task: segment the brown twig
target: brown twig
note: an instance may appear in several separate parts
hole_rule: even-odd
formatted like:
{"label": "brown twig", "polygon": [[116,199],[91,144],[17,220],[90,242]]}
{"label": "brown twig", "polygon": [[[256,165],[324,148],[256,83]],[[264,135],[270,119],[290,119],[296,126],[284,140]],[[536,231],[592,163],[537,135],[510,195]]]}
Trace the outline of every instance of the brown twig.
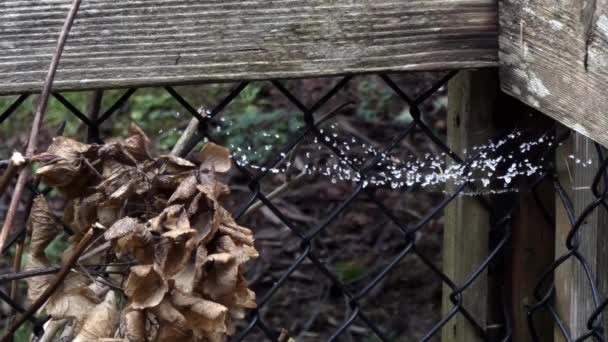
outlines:
{"label": "brown twig", "polygon": [[[303,171],[290,180],[284,183],[278,187],[265,197],[269,201],[277,197],[287,190],[291,186],[298,182],[307,172]],[[244,215],[247,215],[259,209],[264,205],[262,201],[258,200],[253,204],[245,211]]]}
{"label": "brown twig", "polygon": [[[26,151],[25,158],[31,158],[35,152],[37,147],[39,133],[46,111],[51,90],[59,62],[61,56],[70,31],[81,3],[81,0],[73,0],[71,8],[67,16],[60,34],[55,53],[54,53],[38,102]],[[19,204],[21,196],[26,184],[28,175],[28,168],[22,168],[19,174],[13,195],[11,199],[2,230],[0,233],[0,249],[2,249],[10,233],[16,214]]]}
{"label": "brown twig", "polygon": [[188,148],[192,145],[193,141],[198,141],[200,138],[199,126],[199,122],[197,118],[192,118],[188,125],[181,135],[177,142],[174,146],[170,154],[176,156],[184,158],[188,152]]}
{"label": "brown twig", "polygon": [[60,286],[69,273],[71,269],[85,249],[88,246],[95,236],[95,231],[99,229],[96,223],[89,230],[79,242],[70,257],[61,268],[61,269],[53,281],[29,308],[12,323],[0,340],[3,342],[7,342],[10,337],[28,318],[36,313],[46,302],[51,296]]}

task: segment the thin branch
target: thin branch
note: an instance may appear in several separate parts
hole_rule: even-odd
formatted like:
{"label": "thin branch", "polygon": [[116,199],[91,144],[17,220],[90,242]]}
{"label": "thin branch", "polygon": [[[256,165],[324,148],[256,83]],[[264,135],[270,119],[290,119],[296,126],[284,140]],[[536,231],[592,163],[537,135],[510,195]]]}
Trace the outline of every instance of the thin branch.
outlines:
{"label": "thin branch", "polygon": [[[19,272],[21,273],[13,273],[0,275],[0,284],[9,281],[17,280],[39,276],[47,275],[57,273],[62,269],[59,267],[49,267],[47,268],[35,269]],[[132,266],[137,264],[135,263],[120,263],[116,264],[100,264],[82,265],[83,267],[90,268],[95,268],[105,266]],[[88,272],[93,275],[104,274],[122,274],[125,272],[119,271],[100,271]]]}
{"label": "thin branch", "polygon": [[95,231],[100,229],[98,228],[98,224],[94,224],[79,242],[75,248],[74,251],[65,263],[53,281],[29,308],[12,323],[0,340],[3,342],[7,342],[12,334],[31,316],[35,314],[47,301],[55,291],[59,288],[82,253],[85,249],[95,237]]}
{"label": "thin branch", "polygon": [[201,134],[198,128],[199,126],[199,120],[195,118],[192,118],[175,145],[174,146],[170,154],[179,157],[185,157],[193,141],[199,141]]}
{"label": "thin branch", "polygon": [[[284,192],[291,186],[298,182],[307,172],[303,171],[302,172],[289,181],[284,183],[273,191],[268,195],[266,197],[269,201],[280,195]],[[258,200],[245,211],[244,215],[247,215],[259,209],[264,205],[262,201]]]}
{"label": "thin branch", "polygon": [[[38,102],[26,151],[25,158],[31,158],[37,149],[38,139],[39,132],[45,115],[51,90],[61,56],[70,31],[81,3],[81,0],[73,0],[70,10],[65,20],[64,25],[60,34],[55,53],[54,53]],[[29,168],[23,168],[20,172],[5,220],[4,224],[0,233],[0,250],[3,247],[12,229],[13,224],[17,211],[22,193],[26,185]]]}

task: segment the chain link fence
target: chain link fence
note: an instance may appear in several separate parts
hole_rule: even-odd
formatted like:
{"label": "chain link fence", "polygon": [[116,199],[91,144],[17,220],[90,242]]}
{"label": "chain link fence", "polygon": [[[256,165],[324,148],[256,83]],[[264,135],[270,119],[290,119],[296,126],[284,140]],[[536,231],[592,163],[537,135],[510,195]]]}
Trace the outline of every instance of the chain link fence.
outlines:
{"label": "chain link fence", "polygon": [[[428,123],[423,104],[447,85],[457,72],[450,72],[415,96],[408,95],[408,90],[399,86],[392,75],[380,74],[375,76],[408,107],[412,120],[402,126],[377,153],[354,163],[338,139],[329,140],[323,126],[342,108],[341,104],[326,112],[321,112],[354,78],[349,76],[340,79],[308,106],[302,98],[305,94],[294,92],[281,81],[270,81],[271,86],[295,109],[303,126],[289,136],[285,143],[269,152],[259,168],[251,168],[235,160],[240,178],[246,186],[234,206],[234,218],[243,221],[252,206],[262,207],[297,240],[297,245],[289,246],[292,259],[272,259],[269,264],[280,264],[281,274],[272,276],[271,285],[263,287],[257,294],[257,306],[230,341],[287,341],[289,337],[297,337],[285,326],[275,324],[278,320],[268,318],[272,313],[272,302],[289,281],[302,276],[297,273],[304,267],[311,269],[329,285],[332,296],[343,299],[341,319],[332,323],[329,335],[322,338],[328,341],[394,341],[407,336],[402,329],[417,330],[416,340],[427,341],[438,340],[445,325],[459,315],[465,317],[483,341],[508,340],[512,337],[512,315],[505,286],[490,300],[500,313],[490,322],[475,316],[463,303],[463,294],[475,284],[485,272],[495,273],[499,280],[505,278],[505,250],[510,242],[513,200],[498,203],[489,195],[482,194],[475,197],[489,213],[488,231],[491,235],[490,249],[485,259],[462,281],[453,281],[446,274],[436,256],[429,256],[420,245],[420,233],[441,237],[436,227],[446,207],[464,193],[475,189],[473,182],[464,182],[449,193],[436,197],[431,207],[421,215],[404,219],[399,206],[382,200],[387,191],[402,196],[411,195],[415,197],[421,189],[414,187],[399,188],[367,186],[368,181],[378,173],[378,167],[389,154],[403,148],[403,142],[414,135],[423,137],[454,164],[462,165],[465,170],[482,157],[484,149],[464,156],[461,151],[453,151]],[[607,161],[603,147],[596,146],[600,165],[592,185],[594,199],[577,217],[570,197],[557,176],[552,156],[561,141],[567,139],[567,135],[551,138],[554,144],[544,146],[544,155],[548,158],[541,176],[535,176],[533,192],[544,182],[552,183],[568,216],[571,227],[564,253],[558,256],[540,279],[528,316],[530,333],[538,340],[538,326],[535,316],[546,310],[567,340],[603,339],[602,314],[608,302],[604,294],[598,290],[597,275],[587,272],[587,281],[593,293],[596,309],[588,318],[588,332],[583,336],[572,336],[557,312],[555,300],[554,272],[571,259],[587,270],[585,257],[579,251],[578,235],[585,234],[583,229],[586,218],[595,211],[608,209],[606,202]],[[303,141],[318,141],[323,154],[335,159],[342,167],[359,176],[347,193],[343,196],[319,218],[307,221],[298,221],[273,199],[272,193],[280,186],[267,180],[273,176],[271,170],[285,164]],[[331,228],[361,199],[373,205],[373,209],[382,215],[383,223],[367,234],[383,234],[383,230],[391,229],[397,232],[391,254],[379,259],[372,269],[366,269],[356,282],[346,280],[322,255],[328,241],[339,238]],[[383,282],[394,273],[410,271],[400,265],[405,258],[415,259],[422,273],[449,291],[448,296],[454,307],[441,313],[441,306],[433,306],[435,321],[419,326],[398,327],[388,326],[368,313],[374,306],[374,292],[381,285],[381,291],[391,290]],[[243,82],[228,91],[220,102],[207,113],[202,113],[175,88],[168,86],[163,88],[185,111],[199,122],[198,140],[188,146],[189,151],[202,140],[217,141],[216,127],[220,126],[225,109],[247,89],[249,82]],[[87,128],[90,142],[103,143],[100,126],[118,113],[136,91],[129,88],[116,101],[96,117],[90,117],[58,92],[52,95]],[[0,281],[5,289],[10,281],[57,272],[59,267],[44,270],[1,274]],[[7,120],[32,95],[22,94],[0,114],[0,124]],[[24,217],[28,215],[35,194],[48,193],[51,189],[40,189],[35,180],[29,184],[30,195],[24,200]],[[23,224],[10,239],[1,254],[8,259],[15,243],[26,238],[26,228]],[[312,316],[314,321],[327,319],[300,309],[313,310],[309,307],[292,307],[289,316]],[[7,293],[0,289],[0,297],[16,312],[24,312],[24,308]],[[31,317],[36,335],[40,335],[48,317]],[[413,294],[399,288],[400,296],[393,301],[406,304]],[[555,225],[552,213],[546,208],[546,218],[549,224]],[[273,249],[283,249],[289,247],[278,243]],[[501,150],[507,153],[512,146],[507,145]],[[362,259],[370,250],[361,250]],[[252,225],[255,235],[258,227]]]}

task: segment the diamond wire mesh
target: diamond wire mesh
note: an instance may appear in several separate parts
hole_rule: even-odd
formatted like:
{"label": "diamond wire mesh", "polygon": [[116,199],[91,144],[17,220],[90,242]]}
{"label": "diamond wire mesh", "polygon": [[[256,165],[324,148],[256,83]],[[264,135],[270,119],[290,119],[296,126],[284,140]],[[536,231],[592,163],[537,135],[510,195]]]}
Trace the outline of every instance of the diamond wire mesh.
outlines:
{"label": "diamond wire mesh", "polygon": [[[390,76],[383,74],[378,75],[385,85],[394,91],[402,101],[409,106],[413,121],[405,126],[382,150],[379,154],[366,160],[362,166],[352,163],[341,149],[325,141],[320,126],[328,117],[318,118],[314,115],[351,81],[352,77],[344,77],[311,106],[307,106],[280,81],[271,81],[272,85],[294,106],[299,110],[305,126],[270,158],[256,171],[237,165],[238,170],[247,180],[250,196],[242,202],[240,208],[234,213],[237,222],[255,202],[259,201],[299,238],[299,254],[286,270],[267,291],[258,294],[258,308],[249,315],[247,323],[231,340],[236,341],[248,340],[255,332],[273,341],[278,340],[281,334],[280,327],[274,327],[266,322],[263,313],[275,294],[305,262],[311,263],[346,300],[345,319],[337,325],[328,341],[340,340],[341,336],[357,321],[366,326],[381,341],[392,341],[396,336],[396,331],[385,331],[366,314],[366,309],[361,303],[379,283],[391,273],[396,272],[398,263],[407,256],[414,256],[426,267],[426,271],[438,279],[443,285],[451,290],[449,297],[454,306],[426,331],[421,341],[433,340],[439,336],[443,327],[458,314],[464,316],[483,340],[508,340],[511,335],[511,325],[506,302],[499,304],[505,311],[500,323],[500,334],[490,336],[487,327],[483,325],[463,306],[462,295],[491,264],[500,262],[501,254],[510,237],[510,216],[499,210],[484,197],[478,195],[478,200],[488,210],[491,220],[487,231],[499,232],[485,260],[473,270],[463,282],[455,283],[417,247],[416,233],[426,228],[431,220],[441,215],[447,205],[473,184],[464,183],[413,224],[404,223],[393,210],[382,202],[373,188],[364,186],[364,182],[383,155],[391,152],[409,135],[415,133],[424,135],[454,162],[469,166],[482,152],[464,159],[443,142],[425,123],[421,105],[450,80],[457,72],[451,72],[416,97],[411,97],[393,81]],[[328,152],[359,175],[360,179],[352,192],[324,218],[308,226],[296,225],[282,211],[262,190],[261,181],[268,177],[271,168],[281,163],[290,152],[304,139],[317,137]],[[364,196],[372,202],[381,213],[400,230],[402,239],[399,253],[383,264],[368,282],[356,290],[347,285],[315,254],[313,242],[323,233],[359,198]],[[592,188],[596,199],[579,218],[574,218],[571,202],[561,187],[558,180],[552,180],[571,218],[572,229],[568,243],[568,253],[556,260],[543,279],[549,277],[567,258],[575,258],[583,264],[583,258],[578,254],[574,237],[585,218],[594,210],[608,207],[605,201],[607,190],[600,186],[602,177],[607,178],[606,169],[608,161],[603,158],[602,149],[598,148],[602,164]],[[164,89],[191,115],[199,121],[200,139],[206,138],[213,141],[210,124],[219,117],[227,106],[244,91],[250,82],[242,82],[234,88],[204,117],[175,89],[168,86]],[[99,133],[99,126],[117,112],[129,99],[137,89],[129,89],[111,106],[95,120],[90,119],[60,94],[54,93],[54,97],[89,128],[95,142],[102,143]],[[538,303],[531,308],[529,314],[531,332],[536,336],[533,316],[541,309],[549,310],[560,327],[561,322],[552,305],[553,287],[546,293],[536,290]],[[596,312],[589,318],[589,332],[586,336],[600,337],[602,333],[599,317],[608,303],[607,299],[598,303]],[[0,125],[27,99],[28,94],[23,94],[0,115]],[[0,277],[1,282],[37,275],[41,273],[22,272],[18,274],[5,274]],[[11,239],[2,253],[5,257],[13,244],[26,236],[24,226]],[[0,290],[0,298],[17,311],[23,313],[23,308]],[[46,318],[33,318],[36,333],[40,333]],[[536,184],[553,177],[551,171],[544,174]],[[37,193],[37,185],[29,185],[32,194]],[[32,195],[25,201],[31,207]],[[596,294],[597,290],[593,281],[589,281]]]}

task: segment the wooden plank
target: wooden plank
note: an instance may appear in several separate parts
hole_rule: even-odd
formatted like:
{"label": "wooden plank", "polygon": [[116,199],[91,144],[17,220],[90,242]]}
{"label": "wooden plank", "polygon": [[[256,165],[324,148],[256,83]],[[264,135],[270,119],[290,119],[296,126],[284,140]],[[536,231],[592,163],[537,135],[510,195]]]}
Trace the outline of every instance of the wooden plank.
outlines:
{"label": "wooden plank", "polygon": [[[511,311],[513,315],[513,341],[524,342],[530,342],[535,341],[530,332],[527,320],[528,307],[536,303],[534,291],[542,276],[554,260],[555,228],[552,223],[555,219],[555,195],[552,178],[547,179],[533,189],[531,187],[536,179],[532,178],[518,180],[519,191],[516,195],[517,204],[513,213],[513,223],[511,227],[512,232],[508,263],[510,270],[508,277],[511,297]],[[512,121],[516,126],[524,125],[531,136],[543,134],[554,125],[554,121],[541,114],[529,114],[536,112],[525,106],[512,105],[508,108],[514,110],[513,114],[518,114],[520,119]],[[534,319],[539,342],[553,342],[553,324],[547,311],[536,311]],[[540,160],[540,155],[528,156],[533,160]]]}
{"label": "wooden plank", "polygon": [[[145,0],[122,1],[108,0],[89,0],[83,2],[63,55],[55,84],[55,89],[66,90],[103,88],[248,79],[265,79],[320,76],[385,71],[452,69],[492,66],[497,65],[497,0],[349,0],[246,0]],[[69,5],[70,0],[2,0],[0,4],[0,94],[39,90],[61,25]]]}
{"label": "wooden plank", "polygon": [[[486,143],[493,135],[492,116],[498,92],[498,77],[496,69],[475,71],[461,71],[448,85],[448,144],[453,150],[461,152],[473,146]],[[488,244],[490,225],[488,212],[475,197],[461,196],[452,201],[446,208],[445,219],[443,253],[443,272],[458,285],[462,284],[484,260],[488,255]],[[463,305],[485,330],[487,322],[487,272],[484,271],[470,288],[463,293]],[[464,316],[459,314],[446,324],[442,331],[442,342],[468,341],[473,342],[482,340]],[[453,307],[449,297],[452,289],[444,285],[443,298],[443,315],[447,314]]]}
{"label": "wooden plank", "polygon": [[605,133],[608,129],[608,60],[608,0],[533,0],[499,0],[500,31],[499,36],[499,60],[501,67],[501,81],[503,90],[586,136],[608,146],[608,137]]}
{"label": "wooden plank", "polygon": [[[563,322],[569,333],[570,312],[571,300],[573,259],[568,259],[559,267],[555,271],[554,275],[555,295],[554,306],[559,319]],[[573,198],[573,188],[569,170],[573,167],[572,161],[569,157],[573,152],[572,140],[570,138],[556,150],[556,169],[559,180],[569,198]],[[566,246],[566,238],[571,228],[571,224],[567,213],[560,197],[557,193],[555,198],[556,222],[555,256],[558,258],[568,252]],[[561,330],[559,329],[558,324],[554,324],[554,342],[566,341]]]}
{"label": "wooden plank", "polygon": [[[599,165],[595,147],[591,140],[580,134],[574,134],[573,138],[561,147],[556,162],[561,167],[560,180],[572,200],[576,219],[595,199],[590,188]],[[556,302],[560,314],[566,325],[573,340],[587,332],[587,322],[595,307],[593,296],[589,281],[581,264],[573,258],[557,269],[555,280],[556,290]],[[604,209],[600,208],[587,218],[580,230],[579,238],[580,246],[578,250],[580,254],[587,262],[591,273],[598,278],[594,280],[599,289],[600,294],[606,293],[606,286],[608,279],[604,266],[608,264],[608,256],[605,250],[605,242],[608,238],[608,234],[604,228],[608,223],[608,218]],[[557,224],[558,234],[556,241],[556,258],[567,252],[565,239],[571,229],[571,225],[567,220],[565,208],[558,197],[556,205],[559,220]],[[562,333],[556,330],[556,341],[564,341]],[[590,160],[592,161],[591,167],[582,163]],[[577,158],[581,163],[577,163]]]}
{"label": "wooden plank", "polygon": [[[530,332],[527,320],[527,311],[529,306],[535,303],[534,290],[540,280],[541,276],[550,265],[554,255],[555,230],[545,219],[541,209],[528,189],[522,189],[518,197],[518,203],[514,219],[512,241],[513,247],[510,260],[511,270],[511,310],[513,314],[513,341],[530,342],[534,341]],[[544,342],[553,341],[552,322],[547,311],[542,311],[535,314],[534,322],[539,336],[539,340]],[[554,209],[554,197],[553,190],[550,184],[543,184],[538,192],[546,209]]]}

